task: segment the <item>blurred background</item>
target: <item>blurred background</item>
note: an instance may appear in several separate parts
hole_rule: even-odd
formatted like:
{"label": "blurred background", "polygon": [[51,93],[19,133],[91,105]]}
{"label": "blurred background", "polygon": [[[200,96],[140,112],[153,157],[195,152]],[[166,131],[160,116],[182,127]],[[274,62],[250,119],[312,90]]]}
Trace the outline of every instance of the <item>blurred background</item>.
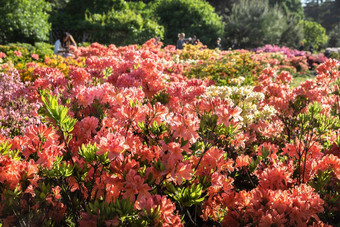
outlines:
{"label": "blurred background", "polygon": [[141,44],[153,37],[160,37],[162,42],[166,45],[170,44],[175,45],[178,38],[178,33],[185,33],[187,38],[195,36],[204,44],[212,48],[219,36],[222,40],[222,49],[237,48],[251,49],[268,44],[300,48],[303,41],[305,49],[312,45],[315,50],[320,50],[330,47],[340,46],[340,0],[209,0],[129,0],[9,0],[1,0],[0,13],[2,17],[0,24],[0,45],[17,42],[32,44],[39,42],[46,42],[52,44],[58,39],[62,32],[66,31],[72,34],[78,44],[97,42],[104,44],[114,44],[118,46],[132,44]]}

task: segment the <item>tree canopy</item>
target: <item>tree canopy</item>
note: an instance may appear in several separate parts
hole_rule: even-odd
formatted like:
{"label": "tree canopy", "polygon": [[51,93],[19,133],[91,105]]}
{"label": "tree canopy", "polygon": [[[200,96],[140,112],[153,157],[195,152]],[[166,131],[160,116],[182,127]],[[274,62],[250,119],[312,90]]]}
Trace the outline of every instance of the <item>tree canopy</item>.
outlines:
{"label": "tree canopy", "polygon": [[277,6],[281,7],[286,15],[291,14],[292,14],[300,19],[303,19],[304,17],[304,11],[300,0],[269,0],[269,4],[272,6],[279,5]]}
{"label": "tree canopy", "polygon": [[49,12],[51,8],[49,3],[43,0],[37,0],[33,1],[27,0],[2,0],[0,6],[0,13],[1,17],[0,24],[0,43],[17,42],[22,42],[33,43],[36,41],[44,41],[48,40],[51,25],[48,21],[49,16],[48,12]]}
{"label": "tree canopy", "polygon": [[91,35],[93,40],[105,44],[113,43],[117,45],[125,45],[133,43],[137,43],[140,44],[153,37],[158,36],[163,37],[164,29],[153,17],[151,10],[142,2],[129,2],[122,0],[70,0],[64,7],[63,10],[57,11],[52,18],[53,27],[57,30],[64,30]]}
{"label": "tree canopy", "polygon": [[286,15],[278,5],[271,7],[267,1],[240,0],[237,4],[234,4],[231,15],[227,17],[226,34],[226,39],[229,43],[229,45],[235,44],[239,48],[253,48],[267,44],[283,44],[291,46],[296,46],[302,38],[302,32],[301,28],[298,24],[298,19],[293,15]]}
{"label": "tree canopy", "polygon": [[320,23],[329,33],[339,22],[340,24],[340,0],[335,0],[337,1],[309,1],[305,7],[304,9],[305,15],[307,20],[311,20]]}
{"label": "tree canopy", "polygon": [[187,37],[195,35],[205,44],[209,45],[211,47],[213,46],[217,38],[223,35],[223,30],[224,26],[220,16],[216,13],[214,8],[210,4],[203,0],[156,0],[152,5],[155,15],[158,19],[158,23],[165,27],[165,38],[164,40],[166,44],[175,44],[176,42],[178,33],[184,32]]}
{"label": "tree canopy", "polygon": [[315,45],[319,43],[323,45],[324,44],[327,42],[328,37],[327,37],[325,28],[320,24],[316,22],[310,21],[303,21],[299,22],[301,23],[303,27],[304,35],[305,42]]}

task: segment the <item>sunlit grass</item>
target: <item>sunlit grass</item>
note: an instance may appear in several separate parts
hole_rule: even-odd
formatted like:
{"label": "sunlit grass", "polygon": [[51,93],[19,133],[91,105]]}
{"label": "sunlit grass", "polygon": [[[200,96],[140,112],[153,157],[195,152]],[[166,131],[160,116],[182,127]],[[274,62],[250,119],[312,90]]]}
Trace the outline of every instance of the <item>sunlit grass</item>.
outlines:
{"label": "sunlit grass", "polygon": [[292,88],[298,87],[300,84],[308,79],[312,79],[315,78],[314,73],[312,72],[309,74],[307,74],[295,76],[294,77],[293,81],[291,85]]}

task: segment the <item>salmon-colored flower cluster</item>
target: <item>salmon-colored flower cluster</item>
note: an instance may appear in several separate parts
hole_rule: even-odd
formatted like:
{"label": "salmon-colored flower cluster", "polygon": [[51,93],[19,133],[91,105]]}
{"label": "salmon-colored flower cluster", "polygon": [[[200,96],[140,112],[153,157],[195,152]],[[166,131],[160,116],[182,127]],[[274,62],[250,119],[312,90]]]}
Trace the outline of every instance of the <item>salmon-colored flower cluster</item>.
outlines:
{"label": "salmon-colored flower cluster", "polygon": [[[39,117],[39,122],[32,121],[15,134],[3,134],[0,138],[0,225],[9,226],[23,225],[88,226],[272,226],[317,226],[336,225],[340,214],[339,200],[340,178],[340,138],[339,63],[331,59],[316,68],[318,74],[314,80],[308,80],[295,88],[291,89],[292,74],[275,67],[256,69],[250,52],[242,51],[216,52],[212,50],[193,48],[178,52],[171,46],[163,48],[151,40],[141,46],[133,45],[124,47],[104,46],[97,43],[74,50],[75,59],[46,58],[44,63],[28,63],[25,67],[34,77],[30,83],[20,83],[21,95],[13,91],[14,87],[10,86],[10,94],[3,85],[1,100],[8,102],[16,97],[25,97],[24,102],[38,107],[23,117],[32,118]],[[238,58],[234,65],[229,65],[230,79],[226,73],[218,79],[227,78],[220,87],[200,75],[194,78],[187,78],[184,74],[212,66],[213,62],[223,61]],[[8,111],[0,104],[0,124],[5,126],[5,116],[15,112]],[[253,75],[254,86],[243,87],[243,82]],[[241,59],[249,67],[242,72],[239,66]],[[13,72],[18,77],[18,72],[8,70],[7,77]],[[238,73],[233,80],[232,69]]]}

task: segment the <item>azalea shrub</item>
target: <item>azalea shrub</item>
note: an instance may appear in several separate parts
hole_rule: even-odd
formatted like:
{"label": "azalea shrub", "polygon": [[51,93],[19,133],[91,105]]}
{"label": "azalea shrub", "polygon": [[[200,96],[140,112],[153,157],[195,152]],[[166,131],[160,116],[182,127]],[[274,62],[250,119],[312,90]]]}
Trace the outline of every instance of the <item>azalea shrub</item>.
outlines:
{"label": "azalea shrub", "polygon": [[[253,84],[257,76],[262,69],[261,63],[252,59],[252,53],[248,51],[244,51],[229,51],[218,54],[215,51],[215,55],[210,55],[209,59],[205,60],[199,60],[194,64],[190,64],[184,71],[184,75],[190,78],[200,78],[202,79],[207,78],[211,80],[216,82],[217,85],[226,85],[230,84],[241,85],[248,85]],[[188,60],[189,62],[194,60]]]}
{"label": "azalea shrub", "polygon": [[39,116],[37,112],[40,106],[39,102],[30,99],[30,92],[27,87],[25,83],[21,82],[18,71],[16,69],[12,69],[5,73],[0,73],[0,135],[11,137],[18,135],[22,135],[29,126],[38,124],[41,122]]}
{"label": "azalea shrub", "polygon": [[288,71],[294,76],[303,75],[310,75],[310,70],[314,70],[318,65],[326,61],[327,58],[322,54],[308,54],[303,51],[293,50],[286,47],[281,47],[268,45],[258,48],[253,51],[244,50],[224,51],[219,51],[207,49],[202,44],[198,45],[187,45],[181,53],[173,52],[174,60],[181,66],[175,65],[173,71],[178,71],[190,78],[194,78],[209,79],[213,81],[218,85],[228,85],[232,84],[245,85],[252,85],[256,82],[257,78],[265,68],[270,67],[279,72]]}
{"label": "azalea shrub", "polygon": [[5,45],[0,45],[0,63],[10,62],[15,65],[16,64],[20,63],[24,64],[28,62],[37,61],[43,61],[45,56],[49,56],[53,54],[53,46],[47,43],[41,42],[37,42],[33,45],[26,43],[12,43]]}
{"label": "azalea shrub", "polygon": [[[28,125],[23,122],[16,124],[21,126],[0,135],[0,223],[4,226],[30,225],[57,226],[279,226],[330,226],[339,224],[340,210],[340,118],[339,86],[340,82],[339,62],[331,59],[316,67],[317,76],[304,82],[296,88],[289,87],[293,77],[290,72],[266,65],[258,71],[246,70],[253,75],[252,83],[245,83],[246,77],[236,70],[226,77],[227,81],[218,84],[221,79],[197,73],[197,77],[185,74],[196,65],[187,61],[211,61],[212,59],[179,58],[184,51],[176,51],[171,45],[164,48],[150,40],[141,46],[133,45],[121,47],[101,45],[97,43],[74,50],[75,59],[48,59],[43,63],[26,64],[34,73],[34,79],[24,82],[19,82],[19,72],[12,68],[0,75],[10,81],[8,90],[3,86],[1,96],[9,104],[1,109],[1,121],[8,129],[15,126],[8,122],[8,116],[14,113],[30,120]],[[218,52],[215,61],[243,56],[248,56],[248,52]],[[18,110],[13,102],[17,102],[22,97],[22,104],[29,112]],[[60,63],[66,67],[60,67],[53,62]],[[205,56],[201,52],[195,56]]]}
{"label": "azalea shrub", "polygon": [[285,46],[281,47],[274,45],[266,45],[255,49],[256,54],[257,53],[263,53],[261,52],[269,53],[282,54],[281,60],[280,58],[277,60],[282,61],[280,65],[286,65],[296,69],[295,73],[296,72],[299,72],[300,74],[304,74],[306,73],[308,68],[311,69],[315,69],[319,64],[324,63],[327,59],[323,53],[319,53],[313,54],[307,51],[302,51],[291,49]]}

